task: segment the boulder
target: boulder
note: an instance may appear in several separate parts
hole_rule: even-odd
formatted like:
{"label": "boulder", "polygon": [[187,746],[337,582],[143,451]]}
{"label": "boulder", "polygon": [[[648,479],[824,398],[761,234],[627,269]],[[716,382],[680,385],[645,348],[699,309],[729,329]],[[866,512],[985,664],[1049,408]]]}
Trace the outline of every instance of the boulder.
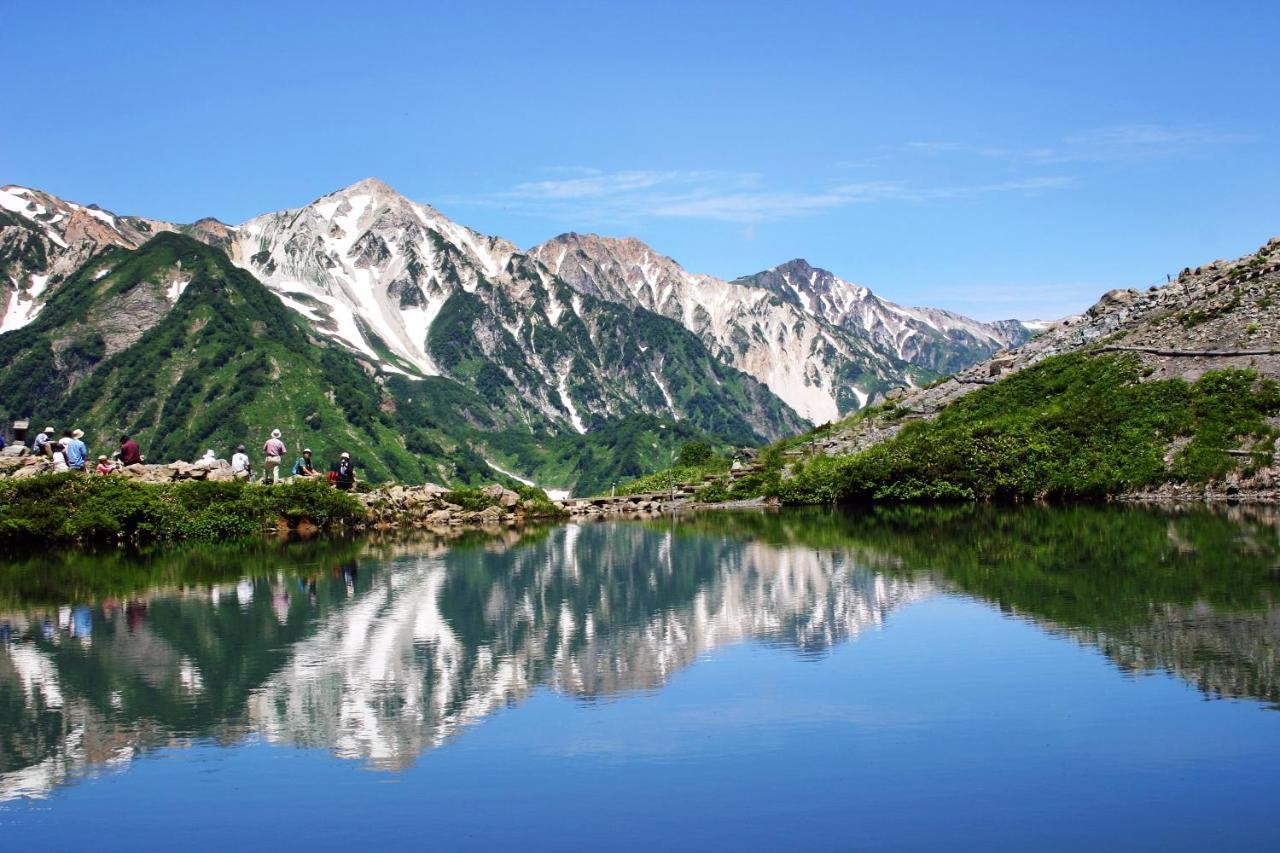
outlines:
{"label": "boulder", "polygon": [[482,491],[485,495],[495,500],[500,506],[508,508],[513,508],[518,505],[520,498],[517,493],[502,486],[497,484],[493,484],[483,488]]}
{"label": "boulder", "polygon": [[15,444],[4,447],[0,454],[6,457],[24,457],[29,455],[30,449],[22,444]]}
{"label": "boulder", "polygon": [[1093,317],[1097,317],[1131,301],[1139,295],[1137,291],[1126,289],[1114,289],[1104,294],[1095,305],[1088,309],[1087,314]]}

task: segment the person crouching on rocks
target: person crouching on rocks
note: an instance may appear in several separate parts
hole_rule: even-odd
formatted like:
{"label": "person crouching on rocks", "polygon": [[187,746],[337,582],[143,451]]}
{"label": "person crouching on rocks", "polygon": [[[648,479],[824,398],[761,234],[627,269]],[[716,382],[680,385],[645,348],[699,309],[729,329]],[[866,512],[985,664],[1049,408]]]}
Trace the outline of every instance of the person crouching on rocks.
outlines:
{"label": "person crouching on rocks", "polygon": [[344,451],[330,473],[330,480],[339,490],[352,490],[356,482],[354,464],[351,459],[349,453]]}
{"label": "person crouching on rocks", "polygon": [[36,435],[33,445],[33,454],[51,457],[53,451],[54,437],[55,429],[51,426],[46,426],[41,432]]}
{"label": "person crouching on rocks", "polygon": [[241,480],[249,480],[251,477],[251,463],[244,445],[238,445],[231,459],[231,469],[235,478]]}
{"label": "person crouching on rocks", "polygon": [[281,438],[281,433],[279,429],[274,429],[263,448],[264,460],[263,483],[279,483],[279,470],[283,455],[286,451],[286,447]]}
{"label": "person crouching on rocks", "polygon": [[100,475],[108,475],[114,473],[117,469],[117,465],[110,460],[104,455],[99,455],[96,469],[96,473]]}
{"label": "person crouching on rocks", "polygon": [[312,459],[312,452],[310,448],[305,448],[302,452],[302,456],[295,461],[292,471],[293,477],[308,478],[314,478],[320,475],[315,469]]}

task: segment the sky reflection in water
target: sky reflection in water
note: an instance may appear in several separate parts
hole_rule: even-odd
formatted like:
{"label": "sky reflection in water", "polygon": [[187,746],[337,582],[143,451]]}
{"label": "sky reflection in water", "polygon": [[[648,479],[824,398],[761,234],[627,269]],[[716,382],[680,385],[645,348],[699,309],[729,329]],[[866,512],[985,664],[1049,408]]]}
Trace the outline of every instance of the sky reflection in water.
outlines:
{"label": "sky reflection in water", "polygon": [[202,843],[331,847],[412,839],[417,846],[717,849],[1086,846],[1267,844],[1279,746],[1277,521],[1265,513],[1115,509],[965,509],[717,515],[681,521],[572,526],[456,542],[367,542],[166,553],[140,559],[39,556],[0,567],[0,747],[0,836],[140,850]]}

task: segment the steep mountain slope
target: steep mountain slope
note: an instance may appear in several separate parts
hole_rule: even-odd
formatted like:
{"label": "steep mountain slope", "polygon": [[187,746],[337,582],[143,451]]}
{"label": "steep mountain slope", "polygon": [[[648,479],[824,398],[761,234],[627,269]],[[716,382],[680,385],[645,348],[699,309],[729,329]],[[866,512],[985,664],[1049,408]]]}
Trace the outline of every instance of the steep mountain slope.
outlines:
{"label": "steep mountain slope", "polygon": [[134,248],[158,232],[174,230],[168,223],[136,217],[119,217],[94,205],[86,206],[67,201],[34,189],[10,185],[0,188],[0,332],[19,328],[33,319],[56,288],[96,252],[112,246]]}
{"label": "steep mountain slope", "polygon": [[[792,474],[777,489],[783,497],[799,501],[849,498],[898,499],[977,497],[1035,498],[1169,495],[1178,497],[1249,496],[1267,500],[1280,499],[1280,381],[1280,319],[1273,305],[1280,292],[1280,237],[1246,258],[1185,270],[1176,282],[1142,291],[1112,290],[1082,316],[1068,318],[1031,342],[926,389],[902,390],[885,407],[806,437],[807,450],[792,447]],[[807,459],[817,449],[828,455]]]}
{"label": "steep mountain slope", "polygon": [[939,309],[905,309],[800,260],[732,282],[690,272],[638,240],[566,233],[533,248],[529,253],[577,291],[653,311],[676,320],[699,336],[718,357],[759,379],[806,418],[820,424],[861,408],[897,385],[915,385],[969,365],[999,349],[1028,340],[1033,331],[1016,321],[988,325]]}
{"label": "steep mountain slope", "polygon": [[785,434],[800,424],[798,417],[756,381],[721,362],[679,324],[642,310],[576,292],[508,242],[456,225],[431,207],[409,201],[377,180],[366,180],[298,209],[265,215],[244,224],[232,234],[232,258],[261,279],[319,333],[338,340],[385,370],[418,377],[447,376],[467,386],[521,427],[533,430],[541,419],[582,434],[611,420],[640,412],[687,420],[699,428],[739,442]]}
{"label": "steep mountain slope", "polygon": [[665,462],[679,443],[708,438],[689,424],[670,424],[648,416],[620,417],[589,435],[557,431],[555,423],[535,415],[520,423],[463,385],[444,377],[411,378],[382,372],[346,347],[316,334],[249,273],[232,265],[224,253],[176,233],[163,233],[134,251],[112,247],[94,257],[52,294],[43,312],[21,329],[0,336],[0,421],[24,417],[85,428],[93,452],[111,452],[121,430],[137,436],[151,460],[194,459],[209,447],[225,458],[242,441],[256,454],[270,429],[281,428],[294,452],[307,444],[325,464],[341,449],[351,450],[371,478],[473,484],[505,479],[500,471],[512,470],[550,486],[596,493],[615,480],[647,473]]}
{"label": "steep mountain slope", "polygon": [[998,350],[1027,342],[1038,329],[1038,325],[1007,321],[988,324],[937,308],[907,308],[880,298],[866,288],[846,281],[801,259],[796,259],[767,271],[735,280],[734,284],[767,289],[804,310],[870,342],[879,351],[892,354],[913,365],[944,375],[969,366]]}
{"label": "steep mountain slope", "polygon": [[693,274],[639,241],[569,233],[557,237],[532,249],[529,253],[579,293],[643,308],[675,320],[698,336],[717,357],[760,380],[799,413],[813,422],[827,422],[864,405],[870,398],[905,381],[932,378],[898,358],[879,351],[866,340],[849,335],[791,301],[762,288],[740,286],[709,276]]}
{"label": "steep mountain slope", "polygon": [[423,476],[425,461],[404,450],[393,428],[379,420],[381,390],[346,351],[309,338],[297,319],[253,277],[231,265],[224,254],[186,237],[166,232],[133,252],[114,247],[95,257],[52,295],[47,306],[30,325],[0,337],[0,404],[6,417],[29,416],[63,425],[76,424],[87,430],[94,450],[109,452],[120,430],[137,434],[152,460],[193,459],[209,446],[225,457],[239,441],[257,449],[271,428],[281,428],[296,441],[307,441],[325,460],[347,445],[376,475]]}

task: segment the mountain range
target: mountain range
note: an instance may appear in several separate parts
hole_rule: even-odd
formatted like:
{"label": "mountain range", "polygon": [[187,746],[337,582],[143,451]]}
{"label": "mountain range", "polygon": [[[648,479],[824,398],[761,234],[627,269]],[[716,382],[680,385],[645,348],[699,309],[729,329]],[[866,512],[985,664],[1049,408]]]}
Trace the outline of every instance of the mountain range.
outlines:
{"label": "mountain range", "polygon": [[725,447],[775,439],[875,403],[892,387],[915,387],[1029,339],[1039,328],[1021,322],[983,323],[938,309],[904,308],[799,259],[733,282],[691,273],[637,240],[565,233],[524,252],[508,241],[476,232],[370,178],[296,209],[261,215],[235,227],[210,218],[188,225],[116,214],[20,186],[0,190],[0,416],[75,421],[102,431],[128,429],[145,437],[155,451],[186,458],[280,427],[330,451],[349,445],[377,477],[473,482],[499,471],[581,492],[661,466],[674,443],[700,437]]}

